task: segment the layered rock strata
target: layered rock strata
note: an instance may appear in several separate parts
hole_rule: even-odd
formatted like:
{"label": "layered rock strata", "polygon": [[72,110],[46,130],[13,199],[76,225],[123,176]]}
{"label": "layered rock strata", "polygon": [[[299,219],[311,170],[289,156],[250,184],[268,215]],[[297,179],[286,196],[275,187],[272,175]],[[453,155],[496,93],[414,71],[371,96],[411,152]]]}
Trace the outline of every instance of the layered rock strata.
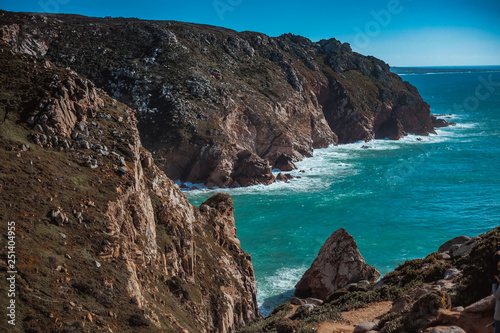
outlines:
{"label": "layered rock strata", "polygon": [[1,37],[17,51],[41,55],[64,67],[70,67],[93,81],[115,98],[138,110],[139,129],[144,146],[151,150],[158,165],[172,179],[223,187],[243,186],[274,181],[270,168],[277,167],[284,171],[293,169],[295,162],[312,155],[313,149],[335,144],[387,137],[395,140],[408,133],[423,135],[433,132],[433,125],[428,105],[422,99],[415,88],[390,71],[389,65],[380,60],[353,52],[348,44],[332,39],[313,42],[304,37],[288,34],[275,38],[253,32],[237,32],[221,28],[176,22],[115,18],[103,19],[69,15],[17,14],[0,12]]}

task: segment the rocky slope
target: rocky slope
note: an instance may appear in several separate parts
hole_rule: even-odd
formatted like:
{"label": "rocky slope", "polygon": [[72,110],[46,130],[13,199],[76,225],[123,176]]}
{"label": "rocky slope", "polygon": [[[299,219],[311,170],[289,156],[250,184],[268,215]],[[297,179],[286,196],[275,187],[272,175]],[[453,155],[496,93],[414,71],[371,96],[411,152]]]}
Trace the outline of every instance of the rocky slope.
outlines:
{"label": "rocky slope", "polygon": [[19,14],[0,12],[0,26],[3,40],[9,43],[16,51],[43,56],[63,67],[69,67],[92,80],[114,98],[138,110],[139,130],[144,145],[153,152],[155,161],[170,178],[215,186],[230,187],[274,182],[270,167],[291,170],[294,162],[311,155],[314,149],[337,143],[388,137],[395,140],[408,133],[423,135],[434,132],[428,105],[421,98],[415,88],[391,72],[387,64],[373,57],[366,57],[352,51],[349,45],[332,39],[315,43],[303,37],[288,34],[275,38],[252,32],[238,32],[215,27],[175,22],[114,18],[105,19],[68,15]]}
{"label": "rocky slope", "polygon": [[325,300],[295,298],[279,306],[269,317],[257,319],[248,326],[241,329],[241,333],[264,332],[272,332],[283,333],[288,332],[307,333],[312,332],[377,333],[414,333],[418,332],[433,333],[452,332],[483,333],[492,332],[493,315],[495,303],[491,293],[491,281],[497,273],[496,264],[500,259],[500,226],[486,233],[473,238],[463,236],[454,238],[440,247],[437,252],[430,254],[426,258],[407,261],[385,276],[376,283],[365,281],[350,284],[334,292]]}
{"label": "rocky slope", "polygon": [[[0,40],[0,161],[0,215],[2,239],[8,240],[7,224],[15,223],[15,281],[16,327],[3,321],[0,326],[14,332],[232,332],[259,315],[256,300],[256,286],[250,256],[241,250],[236,234],[231,197],[217,194],[198,208],[191,206],[175,184],[162,173],[153,162],[151,154],[142,147],[133,110],[111,98],[91,82],[68,69],[58,68],[43,58],[25,54],[34,45],[37,56],[43,48],[41,44],[24,44],[25,49],[14,49],[8,44]],[[2,268],[0,287],[0,306],[6,310],[8,303],[8,273]],[[7,264],[7,251],[2,251],[0,259],[4,268]]]}

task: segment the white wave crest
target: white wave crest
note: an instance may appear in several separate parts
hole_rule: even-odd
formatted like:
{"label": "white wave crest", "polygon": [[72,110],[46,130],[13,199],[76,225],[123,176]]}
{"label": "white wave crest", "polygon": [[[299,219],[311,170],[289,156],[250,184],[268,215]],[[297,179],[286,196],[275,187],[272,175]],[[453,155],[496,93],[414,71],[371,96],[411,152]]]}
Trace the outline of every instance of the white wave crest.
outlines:
{"label": "white wave crest", "polygon": [[295,285],[300,279],[307,269],[306,267],[294,268],[284,268],[279,269],[273,274],[257,280],[258,289],[257,296],[257,300],[260,312],[265,316],[272,312],[273,309],[278,305],[288,300],[293,296],[293,292]]}

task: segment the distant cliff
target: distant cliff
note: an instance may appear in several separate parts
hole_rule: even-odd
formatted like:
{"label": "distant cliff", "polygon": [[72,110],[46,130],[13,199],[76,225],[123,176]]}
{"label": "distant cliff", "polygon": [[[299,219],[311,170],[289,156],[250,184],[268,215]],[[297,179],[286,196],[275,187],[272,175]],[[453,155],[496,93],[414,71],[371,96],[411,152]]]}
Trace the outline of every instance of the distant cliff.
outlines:
{"label": "distant cliff", "polygon": [[[243,251],[237,238],[231,198],[227,195],[216,195],[197,208],[191,205],[176,185],[156,167],[149,152],[141,146],[135,112],[127,106],[114,100],[88,80],[68,69],[59,68],[43,58],[14,52],[8,43],[0,41],[0,199],[0,215],[2,236],[7,235],[7,222],[15,224],[15,278],[16,326],[9,326],[9,332],[232,332],[259,315],[256,299],[256,285],[250,256]],[[0,306],[4,309],[8,307],[6,271],[2,269]],[[2,251],[0,261],[6,265],[7,251]]]}
{"label": "distant cliff", "polygon": [[380,60],[353,52],[349,45],[333,39],[313,42],[303,37],[289,34],[274,38],[256,32],[240,32],[209,26],[176,22],[115,18],[94,18],[72,15],[17,14],[0,12],[1,37],[17,51],[43,56],[62,67],[69,67],[91,80],[111,96],[137,110],[138,126],[143,144],[153,152],[154,159],[170,178],[215,186],[230,187],[274,182],[271,167],[290,170],[295,162],[313,154],[313,149],[333,144],[388,137],[395,140],[408,133],[423,135],[434,132],[429,107],[422,99],[415,88],[390,71],[389,65]]}

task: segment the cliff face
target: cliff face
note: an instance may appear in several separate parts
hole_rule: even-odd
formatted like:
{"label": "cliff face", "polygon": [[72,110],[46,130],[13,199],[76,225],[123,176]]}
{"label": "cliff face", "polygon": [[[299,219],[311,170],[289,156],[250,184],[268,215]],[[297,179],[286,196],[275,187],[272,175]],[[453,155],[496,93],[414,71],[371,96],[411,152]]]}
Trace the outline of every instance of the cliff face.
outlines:
{"label": "cliff face", "polygon": [[144,145],[153,152],[154,159],[170,178],[216,186],[243,186],[274,181],[270,166],[278,166],[285,170],[293,169],[293,162],[312,155],[313,149],[337,143],[388,137],[396,140],[408,132],[423,135],[433,132],[429,107],[421,98],[415,88],[392,73],[383,61],[352,52],[350,46],[333,39],[314,43],[300,36],[286,35],[275,38],[252,32],[237,32],[220,28],[176,22],[148,21],[133,19],[104,19],[67,15],[27,15],[1,12],[2,38],[18,51],[41,55],[64,67],[70,67],[93,81],[115,98],[138,110],[139,130]]}
{"label": "cliff face", "polygon": [[[0,41],[1,88],[0,97],[0,217],[4,226],[9,221],[15,221],[16,245],[16,299],[17,319],[13,332],[94,332],[98,331],[131,332],[233,332],[258,315],[255,280],[250,256],[241,250],[236,234],[231,197],[224,195],[215,196],[198,208],[191,205],[175,184],[163,174],[153,162],[151,154],[142,147],[133,110],[111,98],[91,82],[68,69],[60,69],[42,58],[14,52],[10,45]],[[6,273],[2,272],[1,290],[7,296]],[[6,307],[8,300],[2,296],[0,304]],[[0,260],[7,262],[5,250]]]}

